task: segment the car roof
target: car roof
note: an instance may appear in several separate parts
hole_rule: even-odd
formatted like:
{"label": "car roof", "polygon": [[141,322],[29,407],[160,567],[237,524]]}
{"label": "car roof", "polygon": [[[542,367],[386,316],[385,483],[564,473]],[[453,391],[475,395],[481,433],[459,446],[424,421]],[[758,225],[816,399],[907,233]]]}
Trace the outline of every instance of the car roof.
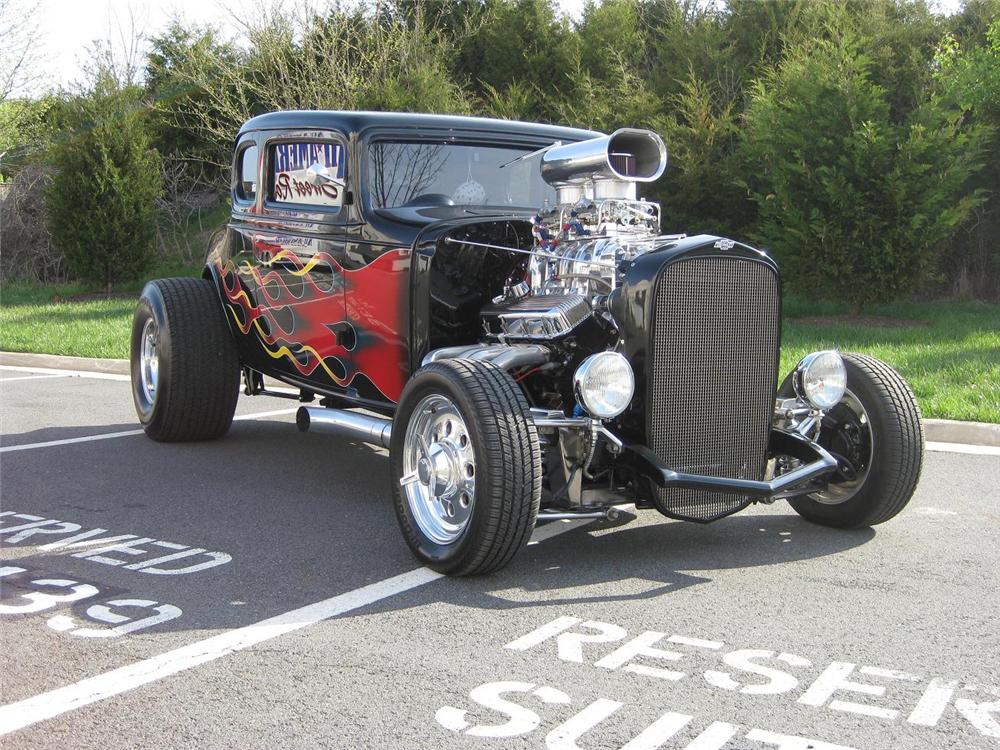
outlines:
{"label": "car roof", "polygon": [[525,135],[534,137],[577,141],[604,135],[596,131],[545,124],[465,116],[394,112],[309,110],[271,112],[256,116],[246,122],[240,129],[240,134],[260,130],[320,128],[339,131],[346,134],[359,133],[369,128],[383,128],[396,130],[423,129],[434,130],[451,129],[469,131],[491,132],[500,135]]}

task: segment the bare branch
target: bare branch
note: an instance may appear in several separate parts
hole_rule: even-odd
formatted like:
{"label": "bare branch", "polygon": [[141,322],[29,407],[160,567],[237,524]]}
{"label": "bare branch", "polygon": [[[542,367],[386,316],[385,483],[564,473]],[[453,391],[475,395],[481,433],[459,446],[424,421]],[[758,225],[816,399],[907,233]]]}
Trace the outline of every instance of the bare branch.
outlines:
{"label": "bare branch", "polygon": [[141,25],[137,20],[133,9],[129,7],[127,19],[123,19],[113,12],[109,15],[107,32],[104,38],[96,40],[88,47],[85,62],[82,67],[85,73],[85,79],[82,83],[82,88],[89,88],[99,81],[113,84],[117,89],[122,89],[140,84],[146,57],[146,36]]}
{"label": "bare branch", "polygon": [[25,95],[45,79],[44,67],[41,63],[41,29],[37,3],[31,3],[26,0],[0,0],[0,84],[0,103],[13,95]]}

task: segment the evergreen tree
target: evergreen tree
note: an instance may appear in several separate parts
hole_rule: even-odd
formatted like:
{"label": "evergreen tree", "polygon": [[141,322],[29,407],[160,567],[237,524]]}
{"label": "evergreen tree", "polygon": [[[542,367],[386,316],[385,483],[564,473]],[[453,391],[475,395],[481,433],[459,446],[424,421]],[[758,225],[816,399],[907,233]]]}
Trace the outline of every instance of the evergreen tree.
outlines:
{"label": "evergreen tree", "polygon": [[151,149],[145,121],[131,92],[100,90],[81,102],[79,127],[75,135],[55,148],[52,161],[56,171],[47,194],[50,228],[55,244],[63,252],[76,277],[102,283],[109,295],[114,282],[138,278],[148,269],[153,259],[156,218],[155,202],[161,190],[161,163],[159,155]]}
{"label": "evergreen tree", "polygon": [[893,121],[888,93],[871,79],[869,60],[859,51],[857,40],[849,37],[838,40],[812,40],[792,49],[778,67],[754,84],[745,123],[742,171],[759,209],[757,238],[779,257],[790,285],[805,293],[848,300],[856,311],[872,303],[892,300],[914,290],[937,270],[938,249],[981,198],[964,190],[967,178],[979,169],[984,135],[982,129],[963,127],[960,114],[936,96],[927,99],[900,125]]}

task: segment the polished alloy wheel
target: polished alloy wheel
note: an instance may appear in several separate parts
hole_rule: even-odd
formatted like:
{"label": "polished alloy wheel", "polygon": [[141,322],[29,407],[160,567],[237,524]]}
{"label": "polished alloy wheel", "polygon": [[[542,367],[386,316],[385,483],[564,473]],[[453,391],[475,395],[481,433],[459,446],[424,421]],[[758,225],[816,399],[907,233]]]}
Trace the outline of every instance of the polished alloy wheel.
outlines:
{"label": "polished alloy wheel", "polygon": [[148,403],[152,405],[155,401],[158,379],[158,356],[157,351],[158,335],[157,326],[151,317],[145,323],[141,336],[140,367],[140,380],[143,393]]}
{"label": "polished alloy wheel", "polygon": [[475,498],[476,464],[471,438],[463,418],[454,403],[446,396],[435,394],[425,397],[415,408],[407,426],[404,443],[403,475],[400,481],[413,517],[424,534],[438,544],[450,544],[462,535],[469,523]]}
{"label": "polished alloy wheel", "polygon": [[[825,505],[838,505],[852,498],[864,483],[871,467],[874,449],[874,443],[869,417],[865,408],[855,394],[847,390],[841,401],[825,418],[824,422],[830,421],[830,438],[822,441],[824,447],[838,455],[847,458],[853,470],[853,476],[838,482],[832,482],[822,491],[809,495],[816,501]],[[824,423],[824,430],[829,426]]]}

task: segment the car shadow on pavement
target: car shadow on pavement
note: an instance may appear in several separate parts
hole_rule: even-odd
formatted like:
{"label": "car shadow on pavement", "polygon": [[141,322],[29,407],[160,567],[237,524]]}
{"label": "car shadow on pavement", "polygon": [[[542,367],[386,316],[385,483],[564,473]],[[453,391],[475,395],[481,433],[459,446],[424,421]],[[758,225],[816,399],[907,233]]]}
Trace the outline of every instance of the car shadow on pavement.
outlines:
{"label": "car shadow on pavement", "polygon": [[[198,444],[156,444],[139,436],[88,443],[87,450],[59,451],[56,466],[47,450],[22,453],[29,462],[6,465],[5,505],[20,497],[26,500],[18,510],[110,529],[115,533],[142,534],[231,553],[234,562],[190,580],[145,576],[22,547],[14,564],[93,583],[108,595],[147,596],[182,605],[186,616],[157,627],[156,632],[191,631],[242,626],[418,567],[401,538],[391,504],[385,453],[364,444],[298,433],[293,425],[281,422],[239,422],[225,440]],[[781,504],[772,509],[749,511],[706,525],[670,521],[647,509],[628,522],[597,522],[581,525],[522,550],[506,569],[487,577],[446,579],[359,610],[357,614],[408,609],[440,601],[481,609],[506,610],[560,604],[650,600],[714,581],[713,572],[783,564],[837,554],[873,539],[874,530],[840,531],[808,524]],[[59,439],[74,433],[136,429],[135,424],[63,429]],[[87,602],[69,608],[81,615]]]}
{"label": "car shadow on pavement", "polygon": [[[119,598],[153,600],[178,606],[185,614],[150,631],[160,633],[241,627],[417,567],[398,531],[390,498],[387,458],[374,448],[327,436],[301,434],[287,419],[238,421],[223,440],[194,443],[156,443],[140,434],[2,454],[3,510],[20,515],[0,521],[3,528],[49,518],[54,531],[18,539],[11,533],[0,534],[1,563],[27,569],[25,576],[5,578],[4,597],[14,600],[31,590],[30,579],[67,579],[98,588],[101,601]],[[208,550],[198,560],[220,553],[231,559],[219,566],[186,575],[151,575],[127,566],[179,549]],[[139,425],[125,423],[62,429],[49,440],[137,430]],[[87,559],[86,553],[101,548],[90,541],[117,538],[125,542],[142,538],[135,549],[99,554],[105,563]],[[95,529],[99,532],[82,547],[42,547]],[[59,610],[81,618],[95,600],[88,598]],[[43,442],[35,432],[18,435],[26,443]],[[180,560],[169,567],[185,567]]]}
{"label": "car shadow on pavement", "polygon": [[[707,526],[664,519],[624,526],[607,533],[603,524],[562,535],[530,549],[522,560],[516,560],[509,589],[499,588],[486,594],[501,608],[546,605],[554,602],[567,603],[649,599],[713,581],[712,572],[749,569],[813,559],[839,553],[867,542],[876,535],[872,528],[848,531],[827,528],[808,523],[792,513],[734,515]],[[624,593],[603,592],[597,596],[568,596],[565,591],[614,582],[619,589],[625,579],[633,579],[635,591]],[[535,597],[551,590],[559,590],[559,597]],[[648,520],[657,511],[639,511]]]}
{"label": "car shadow on pavement", "polygon": [[790,513],[736,515],[707,526],[667,520],[649,522],[650,511],[640,511],[642,521],[614,528],[616,524],[601,522],[580,527],[524,549],[506,569],[487,577],[449,579],[427,592],[403,599],[388,600],[365,612],[395,610],[436,601],[478,609],[510,610],[548,606],[652,600],[694,587],[713,583],[714,573],[792,563],[837,554],[865,544],[876,536],[875,529],[839,530],[813,525]]}

